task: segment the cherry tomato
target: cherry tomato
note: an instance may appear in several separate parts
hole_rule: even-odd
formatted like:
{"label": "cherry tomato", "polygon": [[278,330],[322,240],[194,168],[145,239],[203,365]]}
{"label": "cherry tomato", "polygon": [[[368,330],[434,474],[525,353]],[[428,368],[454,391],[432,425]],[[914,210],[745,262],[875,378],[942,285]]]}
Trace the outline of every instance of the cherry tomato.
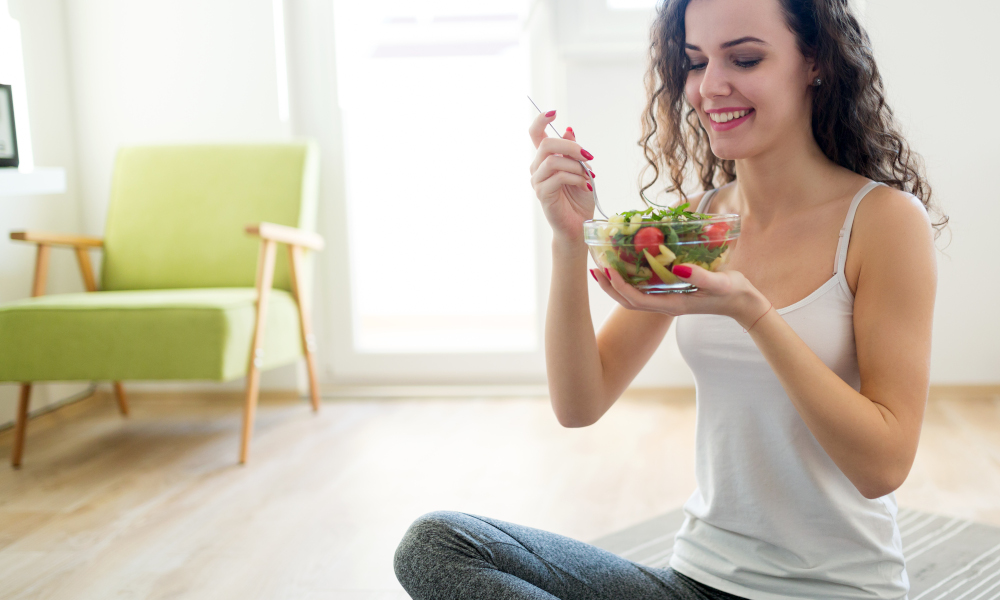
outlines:
{"label": "cherry tomato", "polygon": [[708,249],[716,249],[723,245],[727,242],[726,238],[730,227],[727,223],[715,223],[714,224],[710,224],[704,228],[703,233],[707,238],[708,242],[706,245]]}
{"label": "cherry tomato", "polygon": [[637,232],[633,239],[636,255],[643,255],[643,250],[647,250],[651,256],[656,256],[660,254],[659,245],[663,243],[664,239],[664,235],[661,230],[655,227],[644,227]]}

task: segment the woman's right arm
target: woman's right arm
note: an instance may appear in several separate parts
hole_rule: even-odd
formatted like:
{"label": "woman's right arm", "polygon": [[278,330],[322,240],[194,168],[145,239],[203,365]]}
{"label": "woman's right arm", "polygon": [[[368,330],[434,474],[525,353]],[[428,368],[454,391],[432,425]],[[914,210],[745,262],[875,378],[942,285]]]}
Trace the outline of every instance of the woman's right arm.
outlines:
{"label": "woman's right arm", "polygon": [[566,427],[583,427],[595,423],[616,401],[650,358],[665,336],[673,318],[662,314],[628,310],[618,304],[595,335],[589,302],[587,278],[587,250],[585,246],[554,240],[552,280],[545,326],[545,350],[548,384],[553,409],[560,423]]}
{"label": "woman's right arm", "polygon": [[538,151],[531,166],[532,184],[546,217],[553,229],[553,264],[551,286],[545,328],[545,351],[548,383],[553,410],[564,427],[581,427],[593,424],[610,408],[650,358],[663,339],[672,321],[672,317],[660,314],[627,310],[617,305],[597,335],[593,327],[586,276],[588,251],[583,239],[583,222],[593,217],[594,208],[593,197],[578,160],[587,160],[570,129],[563,139],[546,137],[544,128],[555,118],[539,115],[528,130]]}

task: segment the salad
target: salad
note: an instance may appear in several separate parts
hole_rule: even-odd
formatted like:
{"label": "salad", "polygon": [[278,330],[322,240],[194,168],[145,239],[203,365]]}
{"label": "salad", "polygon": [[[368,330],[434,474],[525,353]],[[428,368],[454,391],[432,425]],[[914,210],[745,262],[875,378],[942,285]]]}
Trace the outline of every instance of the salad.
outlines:
{"label": "salad", "polygon": [[678,279],[671,271],[673,266],[684,263],[697,265],[711,271],[717,271],[726,264],[730,250],[739,234],[740,223],[738,215],[711,215],[688,211],[688,203],[674,208],[651,208],[624,212],[613,216],[606,221],[587,221],[584,225],[586,242],[595,261],[600,267],[615,269],[629,283],[639,289],[651,293],[696,291],[694,287]]}

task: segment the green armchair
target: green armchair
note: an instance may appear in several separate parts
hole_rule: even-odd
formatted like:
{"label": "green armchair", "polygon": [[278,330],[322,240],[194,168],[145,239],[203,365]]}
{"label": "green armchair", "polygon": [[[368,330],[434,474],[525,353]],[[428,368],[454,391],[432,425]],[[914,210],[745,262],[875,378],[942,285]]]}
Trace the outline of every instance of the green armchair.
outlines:
{"label": "green armchair", "polygon": [[[104,239],[34,232],[13,232],[11,239],[37,245],[33,297],[0,305],[0,381],[21,383],[11,463],[15,468],[21,465],[32,381],[111,380],[122,415],[129,415],[122,380],[229,380],[247,375],[239,463],[247,461],[258,395],[260,371],[306,359],[313,412],[320,408],[306,290],[304,252],[323,248],[323,239],[314,232],[318,189],[318,148],[311,142],[279,144],[130,147],[121,149],[116,158]],[[52,247],[66,247],[75,251],[87,292],[44,296],[49,256]],[[98,288],[88,251],[103,248],[102,285]]]}

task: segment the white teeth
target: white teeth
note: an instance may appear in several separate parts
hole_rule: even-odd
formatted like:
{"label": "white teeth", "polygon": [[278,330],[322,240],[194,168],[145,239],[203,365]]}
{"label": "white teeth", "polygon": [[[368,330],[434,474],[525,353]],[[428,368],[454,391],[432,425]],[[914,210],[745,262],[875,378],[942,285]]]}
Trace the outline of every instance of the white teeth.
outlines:
{"label": "white teeth", "polygon": [[740,110],[740,111],[721,113],[710,113],[708,118],[717,123],[725,123],[732,120],[744,117],[749,114],[750,110]]}

